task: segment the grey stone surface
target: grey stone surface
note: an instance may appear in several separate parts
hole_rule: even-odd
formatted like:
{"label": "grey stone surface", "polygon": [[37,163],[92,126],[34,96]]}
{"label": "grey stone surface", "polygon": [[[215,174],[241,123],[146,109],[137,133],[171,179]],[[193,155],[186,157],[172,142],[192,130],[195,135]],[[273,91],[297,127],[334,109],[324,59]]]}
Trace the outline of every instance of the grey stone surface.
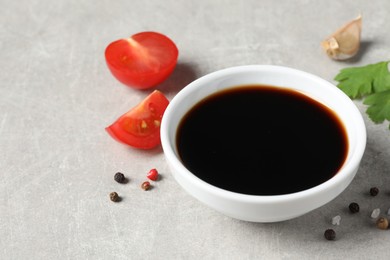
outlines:
{"label": "grey stone surface", "polygon": [[[0,259],[386,259],[390,257],[389,232],[376,229],[370,214],[377,207],[385,213],[390,206],[390,132],[387,124],[374,125],[365,114],[365,106],[359,101],[355,101],[364,116],[368,133],[367,149],[356,178],[342,194],[330,203],[301,217],[288,221],[270,224],[248,223],[226,217],[208,208],[185,193],[174,180],[167,167],[161,148],[150,151],[133,150],[115,142],[105,133],[104,128],[151,92],[125,88],[111,76],[104,61],[104,49],[111,41],[147,30],[162,32],[175,40],[180,51],[179,63],[173,75],[157,88],[171,98],[188,83],[205,74],[226,67],[248,64],[267,64],[282,65],[304,70],[331,81],[339,70],[347,66],[363,65],[389,59],[390,47],[390,2],[385,0],[314,1],[302,0],[294,1],[250,0],[246,1],[202,0],[129,1],[23,0],[14,1],[0,0],[0,234]],[[363,16],[363,46],[358,56],[347,62],[336,62],[329,59],[320,48],[319,42],[343,24],[361,12]],[[163,174],[152,190],[146,192],[138,188],[151,168],[156,168]],[[122,186],[112,179],[116,171],[123,171],[131,180]],[[323,237],[324,230],[331,227],[337,231],[337,241],[326,241]],[[352,200],[360,204],[361,212],[352,216],[346,208]],[[116,204],[109,201],[108,193],[116,190],[124,199]],[[381,191],[377,197],[369,197],[368,192],[371,186],[377,186]],[[339,214],[343,220],[339,226],[332,226],[331,218]]]}

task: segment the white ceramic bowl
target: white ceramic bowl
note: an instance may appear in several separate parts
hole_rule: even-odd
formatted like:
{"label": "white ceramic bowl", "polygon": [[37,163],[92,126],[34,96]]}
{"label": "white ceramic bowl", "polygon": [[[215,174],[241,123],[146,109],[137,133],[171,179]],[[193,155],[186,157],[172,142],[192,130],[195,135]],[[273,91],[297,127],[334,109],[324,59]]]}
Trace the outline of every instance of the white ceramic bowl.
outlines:
{"label": "white ceramic bowl", "polygon": [[[242,220],[257,222],[273,222],[287,220],[305,214],[327,203],[336,197],[350,184],[356,173],[365,149],[366,141],[366,130],[361,114],[354,104],[345,94],[332,84],[318,77],[308,73],[286,67],[263,65],[252,65],[229,68],[212,73],[198,79],[188,85],[175,96],[166,110],[162,121],[161,130],[162,147],[174,178],[188,193],[210,207],[228,216]],[[214,186],[200,179],[190,172],[182,163],[179,157],[175,142],[177,129],[182,117],[199,101],[211,94],[227,88],[251,84],[263,84],[289,88],[302,92],[326,105],[334,110],[344,124],[347,133],[349,148],[346,160],[337,174],[329,180],[315,187],[299,192],[284,195],[266,196],[246,195],[225,190]]]}

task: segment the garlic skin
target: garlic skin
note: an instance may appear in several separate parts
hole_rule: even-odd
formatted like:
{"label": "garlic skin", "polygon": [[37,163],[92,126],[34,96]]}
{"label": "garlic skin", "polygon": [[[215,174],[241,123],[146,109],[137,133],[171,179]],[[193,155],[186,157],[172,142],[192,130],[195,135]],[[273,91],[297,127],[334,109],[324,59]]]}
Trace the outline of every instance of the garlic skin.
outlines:
{"label": "garlic skin", "polygon": [[331,35],[328,38],[321,42],[321,45],[326,52],[329,57],[336,60],[345,60],[351,58],[356,55],[359,50],[360,46],[360,42],[362,26],[362,17],[360,14],[357,18],[351,21],[343,26]]}

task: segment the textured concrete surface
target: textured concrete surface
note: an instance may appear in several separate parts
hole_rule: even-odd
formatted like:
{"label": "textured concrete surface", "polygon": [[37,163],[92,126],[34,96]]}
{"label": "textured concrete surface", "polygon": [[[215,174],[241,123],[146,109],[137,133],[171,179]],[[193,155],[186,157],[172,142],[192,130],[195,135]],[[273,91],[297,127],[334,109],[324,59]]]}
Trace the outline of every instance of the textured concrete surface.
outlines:
{"label": "textured concrete surface", "polygon": [[[159,31],[171,37],[177,44],[180,51],[179,64],[171,77],[157,88],[171,98],[188,83],[205,74],[225,67],[248,64],[271,64],[288,66],[307,71],[331,81],[341,68],[377,62],[390,58],[390,2],[385,0],[313,1],[304,0],[292,1],[253,0],[247,1],[173,1],[109,0],[98,1],[0,0],[0,223],[0,259],[364,259],[386,259],[390,258],[389,231],[378,230],[369,216],[372,209],[379,208],[385,213],[390,206],[390,132],[387,124],[375,125],[365,116],[365,106],[359,101],[355,101],[364,116],[368,132],[367,150],[356,178],[340,196],[328,204],[304,216],[285,222],[270,224],[247,223],[226,217],[206,207],[185,193],[172,178],[160,148],[149,151],[137,151],[115,142],[105,133],[104,128],[151,92],[125,88],[110,75],[104,60],[104,48],[112,41],[145,30]],[[363,45],[359,55],[347,63],[329,60],[320,47],[321,40],[361,12],[363,13]],[[138,188],[149,169],[156,167],[163,176],[148,193]],[[122,186],[112,180],[116,171],[123,171],[131,180]],[[331,227],[337,231],[337,241],[329,242],[323,238],[324,230]],[[348,214],[347,205],[353,201],[360,203],[361,213],[354,215]],[[116,190],[124,199],[119,203],[113,204],[107,195]],[[370,186],[378,186],[382,192],[375,198],[368,196]],[[331,226],[331,217],[341,215],[341,226]]]}

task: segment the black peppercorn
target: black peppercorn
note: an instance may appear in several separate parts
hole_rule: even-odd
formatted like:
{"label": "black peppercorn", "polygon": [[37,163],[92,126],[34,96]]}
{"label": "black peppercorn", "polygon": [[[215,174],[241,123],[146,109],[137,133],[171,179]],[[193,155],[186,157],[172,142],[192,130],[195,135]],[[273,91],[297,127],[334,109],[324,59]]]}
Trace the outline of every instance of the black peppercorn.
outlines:
{"label": "black peppercorn", "polygon": [[359,212],[360,208],[358,204],[354,202],[349,205],[349,209],[351,213],[355,213]]}
{"label": "black peppercorn", "polygon": [[335,240],[336,236],[336,234],[334,230],[332,229],[327,229],[324,234],[324,237],[328,240]]}
{"label": "black peppercorn", "polygon": [[377,196],[379,192],[379,189],[376,187],[372,187],[370,190],[370,195],[373,196]]}
{"label": "black peppercorn", "polygon": [[111,192],[110,195],[110,197],[111,201],[116,202],[120,201],[120,199],[119,195],[115,192]]}
{"label": "black peppercorn", "polygon": [[114,180],[119,183],[125,183],[126,181],[126,179],[123,173],[119,172],[117,172],[114,176]]}

